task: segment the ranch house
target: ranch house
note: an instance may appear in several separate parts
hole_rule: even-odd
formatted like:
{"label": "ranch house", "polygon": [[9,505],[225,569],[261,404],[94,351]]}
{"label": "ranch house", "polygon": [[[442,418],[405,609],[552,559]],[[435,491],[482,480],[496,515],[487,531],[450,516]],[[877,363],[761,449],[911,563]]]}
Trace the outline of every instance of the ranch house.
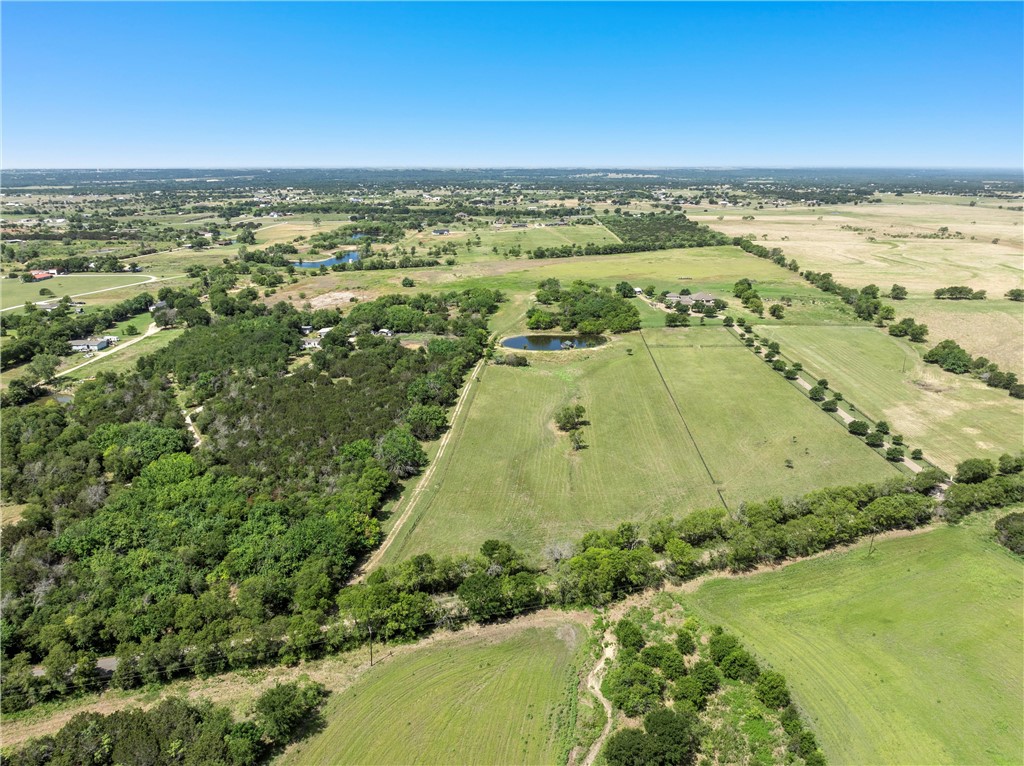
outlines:
{"label": "ranch house", "polygon": [[95,352],[105,349],[109,344],[105,338],[93,337],[82,339],[73,339],[69,341],[72,351],[79,352]]}

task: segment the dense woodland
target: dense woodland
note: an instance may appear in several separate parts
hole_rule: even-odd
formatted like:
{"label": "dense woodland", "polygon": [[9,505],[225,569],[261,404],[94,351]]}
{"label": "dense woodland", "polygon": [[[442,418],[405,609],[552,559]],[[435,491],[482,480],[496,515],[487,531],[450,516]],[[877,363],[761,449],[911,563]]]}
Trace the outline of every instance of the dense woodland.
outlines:
{"label": "dense woodland", "polygon": [[[315,317],[285,308],[264,316],[228,316],[190,329],[162,351],[142,359],[133,374],[105,374],[81,386],[68,408],[38,404],[6,409],[2,424],[4,497],[30,505],[20,522],[4,530],[3,551],[5,710],[18,709],[67,690],[66,663],[114,653],[123,659],[114,682],[126,686],[168,679],[188,670],[199,673],[303,654],[305,643],[324,644],[320,629],[337,610],[333,596],[351,574],[358,559],[380,541],[378,513],[386,498],[427,461],[418,440],[437,437],[465,373],[487,346],[486,318],[497,306],[501,294],[481,290],[439,295],[395,296],[360,305],[346,318],[329,311]],[[338,321],[310,363],[287,372],[304,322]],[[384,325],[438,333],[437,338],[416,351],[370,333]],[[175,394],[203,406],[204,448],[193,449]],[[26,675],[29,663],[41,661],[49,668],[43,684]]]}

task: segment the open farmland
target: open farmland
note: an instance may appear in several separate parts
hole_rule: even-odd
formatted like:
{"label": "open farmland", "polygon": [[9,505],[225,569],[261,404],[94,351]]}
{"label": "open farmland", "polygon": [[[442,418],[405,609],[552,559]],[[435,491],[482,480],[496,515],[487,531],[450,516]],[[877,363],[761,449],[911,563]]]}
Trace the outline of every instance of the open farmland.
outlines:
{"label": "open farmland", "polygon": [[947,470],[952,470],[958,461],[977,456],[996,458],[1002,453],[1019,451],[1024,439],[1024,420],[1021,416],[1020,401],[967,376],[957,376],[923,362],[917,349],[905,340],[893,338],[871,327],[808,327],[758,326],[758,332],[778,341],[787,356],[802,363],[811,373],[829,379],[832,389],[840,391],[872,420],[887,419],[895,432],[904,434],[910,446],[923,448],[926,457]]}
{"label": "open farmland", "polygon": [[831,763],[1019,764],[1023,732],[1021,722],[1024,644],[1020,627],[1023,582],[1020,561],[992,540],[991,513],[956,527],[938,527],[921,534],[870,543],[763,574],[704,583],[691,600],[707,619],[725,626],[786,676],[797,702],[808,715]]}
{"label": "open farmland", "polygon": [[[886,292],[894,282],[908,288],[908,301],[894,302],[899,317],[911,316],[930,327],[929,343],[952,337],[975,356],[983,355],[1011,372],[1024,373],[1024,306],[1003,299],[1006,291],[1024,286],[1024,248],[1021,213],[995,201],[925,195],[898,198],[885,194],[881,204],[814,207],[798,206],[758,210],[694,212],[690,216],[732,236],[748,236],[767,247],[781,247],[788,257],[794,257],[803,269],[832,273],[839,283],[858,289],[873,282]],[[989,293],[985,301],[934,300],[934,289],[961,284]],[[936,238],[944,227],[954,237]],[[753,215],[754,220],[742,221],[743,215]]]}
{"label": "open farmland", "polygon": [[480,764],[557,762],[563,739],[571,735],[567,716],[568,694],[576,694],[575,660],[586,631],[581,625],[567,621],[559,628],[526,628],[505,638],[453,638],[384,660],[350,688],[332,698],[323,712],[328,723],[322,732],[292,748],[279,762],[282,766],[345,763],[375,764],[424,763]]}
{"label": "open farmland", "polygon": [[[811,207],[801,206],[760,210],[687,212],[689,216],[731,236],[753,235],[759,243],[769,247],[780,246],[805,269],[831,272],[839,282],[858,288],[872,282],[886,289],[893,281],[909,288],[911,297],[950,285],[967,284],[996,296],[1024,283],[1021,262],[1024,246],[1020,211],[1000,209],[995,201],[985,200],[970,208],[968,198],[932,197],[922,199],[886,197],[882,204]],[[913,235],[937,235],[941,227],[964,234],[964,239],[921,238]],[[743,215],[754,215],[754,220],[742,220]]]}
{"label": "open farmland", "polygon": [[[77,274],[56,277],[38,282],[25,283],[20,280],[4,279],[0,282],[0,305],[5,310],[21,307],[28,301],[37,302],[58,299],[65,295],[89,297],[83,294],[91,294],[95,296],[95,302],[109,303],[117,301],[110,296],[121,291],[112,288],[125,288],[135,285],[144,285],[154,281],[153,277],[139,274]],[[39,294],[41,289],[49,289],[53,296]]]}
{"label": "open farmland", "polygon": [[843,477],[843,482],[875,481],[895,474],[891,465],[848,434],[843,426],[822,412],[800,392],[752,354],[732,334],[721,328],[692,328],[686,331],[664,329],[645,333],[648,346],[682,416],[728,505],[734,507],[744,500],[800,493],[821,485],[823,476]]}
{"label": "open farmland", "polygon": [[[623,337],[595,351],[532,353],[530,368],[487,367],[454,427],[453,439],[437,468],[433,486],[425,487],[412,515],[387,553],[390,561],[427,551],[473,552],[488,538],[502,539],[536,556],[546,545],[573,542],[589,530],[610,527],[622,521],[644,522],[690,509],[782,494],[797,494],[822,485],[821,475],[843,476],[848,481],[871,481],[894,475],[895,469],[852,437],[721,328],[650,331],[651,353],[640,336]],[[554,429],[554,411],[573,401],[586,407],[585,450],[573,452],[567,436]]]}
{"label": "open farmland", "polygon": [[955,339],[974,356],[983,356],[998,364],[1001,369],[1024,377],[1024,304],[1000,298],[992,298],[982,301],[965,300],[961,301],[937,300],[933,298],[908,299],[899,305],[900,315],[911,316],[929,327],[929,341],[925,344],[929,347],[946,338]]}

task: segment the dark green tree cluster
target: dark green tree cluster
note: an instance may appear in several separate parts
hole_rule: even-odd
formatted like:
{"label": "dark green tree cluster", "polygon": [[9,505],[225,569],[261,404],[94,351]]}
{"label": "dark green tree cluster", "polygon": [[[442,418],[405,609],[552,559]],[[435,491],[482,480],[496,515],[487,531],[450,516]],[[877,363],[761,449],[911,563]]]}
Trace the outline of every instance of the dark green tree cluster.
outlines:
{"label": "dark green tree cluster", "polygon": [[538,307],[531,308],[527,313],[527,328],[535,330],[551,329],[558,326],[567,331],[576,331],[582,334],[621,333],[640,329],[639,311],[633,303],[607,287],[601,288],[594,284],[577,280],[564,288],[556,278],[541,283],[536,295],[538,303],[542,305],[557,304],[559,309],[557,313]]}
{"label": "dark green tree cluster", "polygon": [[109,714],[81,713],[75,716],[55,734],[31,740],[4,759],[12,766],[79,766],[86,763],[101,766],[120,764],[148,764],[152,766],[204,766],[211,764],[246,766],[267,761],[276,748],[283,747],[314,728],[322,719],[319,711],[327,692],[322,685],[307,681],[279,684],[265,692],[256,700],[254,720],[235,721],[229,709],[204,702],[194,703],[178,698],[170,698],[147,710],[131,708]]}
{"label": "dark green tree cluster", "polygon": [[975,290],[967,286],[951,286],[937,289],[933,292],[935,299],[962,300],[982,300],[986,299],[986,290]]}
{"label": "dark green tree cluster", "polygon": [[706,226],[690,220],[682,213],[649,213],[640,215],[627,215],[601,216],[598,220],[625,243],[644,251],[690,247],[702,247],[726,244],[730,241],[726,236],[713,231]]}
{"label": "dark green tree cluster", "polygon": [[1024,513],[1016,512],[1002,517],[996,521],[995,528],[998,542],[1017,555],[1024,555]]}

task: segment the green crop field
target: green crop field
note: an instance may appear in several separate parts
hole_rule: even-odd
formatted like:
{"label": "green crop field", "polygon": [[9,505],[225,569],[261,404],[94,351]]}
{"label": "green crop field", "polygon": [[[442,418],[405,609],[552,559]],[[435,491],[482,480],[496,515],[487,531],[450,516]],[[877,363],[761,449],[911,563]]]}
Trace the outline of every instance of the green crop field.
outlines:
{"label": "green crop field", "polygon": [[571,736],[565,714],[569,693],[575,693],[575,660],[586,629],[568,621],[559,628],[527,628],[503,640],[460,637],[430,645],[382,662],[346,691],[334,695],[323,712],[328,723],[323,731],[289,750],[279,762],[281,766],[348,763],[367,764],[447,763],[452,764],[526,764],[555,763],[563,739]]}
{"label": "green crop field", "polygon": [[[4,309],[22,306],[28,301],[38,302],[58,299],[65,295],[75,296],[80,294],[143,283],[150,281],[150,277],[138,274],[89,274],[54,277],[40,282],[24,283],[19,280],[9,279],[0,280],[0,306]],[[97,293],[103,302],[113,302],[108,296],[116,291],[112,290],[108,293]],[[40,289],[52,290],[53,296],[40,295]]]}
{"label": "green crop field", "polygon": [[709,581],[692,596],[692,603],[704,617],[733,631],[765,660],[785,674],[798,704],[808,715],[831,764],[1017,764],[1021,762],[1024,656],[1021,626],[1023,580],[1021,560],[993,542],[991,514],[970,519],[961,527],[939,527],[916,535],[870,543],[756,576]]}
{"label": "green crop field", "polygon": [[870,327],[798,327],[762,326],[757,331],[780,342],[784,355],[802,363],[812,374],[828,378],[833,389],[840,391],[872,420],[886,419],[897,433],[902,433],[910,446],[923,448],[926,457],[947,470],[953,469],[956,463],[970,457],[997,457],[1002,453],[1019,451],[1024,440],[1024,418],[1021,413],[1021,402],[966,376],[957,376],[923,362],[918,347]]}
{"label": "green crop field", "polygon": [[[624,336],[594,351],[530,353],[530,368],[486,367],[453,427],[452,441],[386,557],[392,561],[421,552],[472,552],[487,538],[500,538],[536,556],[547,544],[572,542],[591,529],[612,527],[622,521],[647,522],[667,514],[721,504],[718,489],[730,505],[775,494],[798,494],[822,485],[824,476],[869,482],[894,475],[895,469],[844,430],[719,327],[682,330],[648,330],[653,358],[639,335]],[[571,401],[583,404],[590,424],[582,430],[588,448],[574,453],[566,436],[554,429],[554,411]],[[784,468],[785,459],[793,460],[793,469]]]}

